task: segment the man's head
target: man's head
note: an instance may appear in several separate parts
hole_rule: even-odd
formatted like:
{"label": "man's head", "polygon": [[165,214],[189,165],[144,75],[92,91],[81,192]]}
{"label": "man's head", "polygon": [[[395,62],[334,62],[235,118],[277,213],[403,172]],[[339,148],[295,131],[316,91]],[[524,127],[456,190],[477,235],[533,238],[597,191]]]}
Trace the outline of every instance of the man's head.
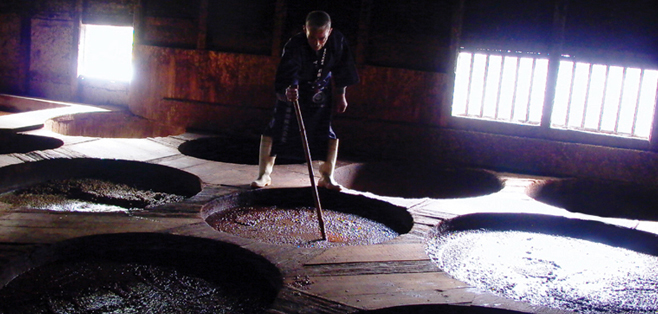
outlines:
{"label": "man's head", "polygon": [[304,27],[308,42],[312,49],[318,51],[323,48],[327,41],[330,35],[332,30],[331,25],[331,21],[330,17],[326,12],[322,11],[314,11],[307,14],[306,21]]}

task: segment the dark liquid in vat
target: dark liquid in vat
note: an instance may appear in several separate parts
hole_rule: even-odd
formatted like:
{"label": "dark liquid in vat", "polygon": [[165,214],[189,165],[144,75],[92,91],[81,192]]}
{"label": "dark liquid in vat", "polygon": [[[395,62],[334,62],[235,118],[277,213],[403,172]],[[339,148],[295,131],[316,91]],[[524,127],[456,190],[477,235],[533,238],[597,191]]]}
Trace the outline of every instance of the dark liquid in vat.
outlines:
{"label": "dark liquid in vat", "polygon": [[216,230],[236,235],[241,237],[254,239],[265,243],[295,245],[305,247],[316,247],[336,245],[364,245],[380,243],[390,240],[398,236],[398,234],[383,224],[374,221],[360,216],[324,209],[323,212],[326,234],[329,241],[318,241],[321,237],[318,220],[315,208],[308,207],[290,208],[264,207],[238,207],[210,215],[206,220]]}
{"label": "dark liquid in vat", "polygon": [[179,271],[172,267],[150,265],[137,263],[124,263],[101,260],[85,260],[70,262],[57,262],[37,268],[15,279],[0,291],[0,313],[6,314],[21,313],[69,313],[73,314],[94,313],[262,313],[264,309],[263,302],[255,297],[244,297],[241,288],[230,282],[215,282]]}
{"label": "dark liquid in vat", "polygon": [[90,212],[104,212],[123,211],[147,208],[151,207],[185,200],[184,196],[135,188],[124,184],[120,184],[98,179],[84,178],[80,179],[72,179],[54,180],[34,185],[0,195],[0,203],[5,203],[7,207],[24,208],[32,208],[59,211]]}
{"label": "dark liquid in vat", "polygon": [[580,239],[536,233],[509,231],[472,230],[448,233],[430,240],[427,251],[433,261],[441,268],[455,278],[471,285],[507,298],[528,302],[532,304],[585,313],[655,313],[658,309],[658,257]]}

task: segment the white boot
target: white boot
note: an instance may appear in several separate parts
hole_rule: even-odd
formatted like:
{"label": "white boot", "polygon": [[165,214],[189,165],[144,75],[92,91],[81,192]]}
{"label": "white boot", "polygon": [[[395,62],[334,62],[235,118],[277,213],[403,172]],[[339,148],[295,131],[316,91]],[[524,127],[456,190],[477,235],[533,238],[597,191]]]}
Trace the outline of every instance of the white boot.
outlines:
{"label": "white boot", "polygon": [[271,184],[271,179],[270,175],[272,172],[276,157],[271,156],[271,153],[273,141],[272,137],[262,135],[261,137],[259,155],[259,173],[257,179],[251,183],[251,188],[262,188]]}
{"label": "white boot", "polygon": [[319,168],[321,176],[318,182],[318,186],[328,189],[338,191],[340,191],[344,188],[334,180],[333,175],[336,163],[338,151],[338,139],[329,139],[329,141],[326,161]]}

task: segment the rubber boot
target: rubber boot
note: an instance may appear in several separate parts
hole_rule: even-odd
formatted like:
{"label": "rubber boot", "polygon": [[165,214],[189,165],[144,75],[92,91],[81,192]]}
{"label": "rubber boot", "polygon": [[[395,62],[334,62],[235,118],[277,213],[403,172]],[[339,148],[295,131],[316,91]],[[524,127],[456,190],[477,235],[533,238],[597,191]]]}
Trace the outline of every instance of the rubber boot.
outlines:
{"label": "rubber boot", "polygon": [[259,155],[259,169],[258,178],[250,184],[252,188],[262,188],[271,184],[271,178],[270,176],[272,172],[276,157],[271,155],[273,141],[272,137],[262,135],[261,137]]}
{"label": "rubber boot", "polygon": [[338,139],[329,139],[328,149],[327,154],[327,158],[325,162],[319,168],[321,176],[318,182],[318,186],[328,189],[338,191],[340,191],[344,188],[334,180],[333,175],[336,163],[338,151]]}

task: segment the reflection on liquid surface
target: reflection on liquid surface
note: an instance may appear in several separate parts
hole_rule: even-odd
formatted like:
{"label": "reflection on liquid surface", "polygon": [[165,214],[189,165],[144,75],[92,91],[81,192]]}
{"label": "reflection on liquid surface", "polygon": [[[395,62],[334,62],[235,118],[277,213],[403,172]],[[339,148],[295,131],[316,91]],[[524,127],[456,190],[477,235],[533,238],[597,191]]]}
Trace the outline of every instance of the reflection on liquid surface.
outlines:
{"label": "reflection on liquid surface", "polygon": [[621,248],[574,238],[537,233],[510,231],[489,231],[475,230],[452,232],[430,239],[427,252],[438,266],[457,279],[479,288],[508,298],[545,306],[584,313],[604,313],[653,312],[658,311],[658,257]]}

